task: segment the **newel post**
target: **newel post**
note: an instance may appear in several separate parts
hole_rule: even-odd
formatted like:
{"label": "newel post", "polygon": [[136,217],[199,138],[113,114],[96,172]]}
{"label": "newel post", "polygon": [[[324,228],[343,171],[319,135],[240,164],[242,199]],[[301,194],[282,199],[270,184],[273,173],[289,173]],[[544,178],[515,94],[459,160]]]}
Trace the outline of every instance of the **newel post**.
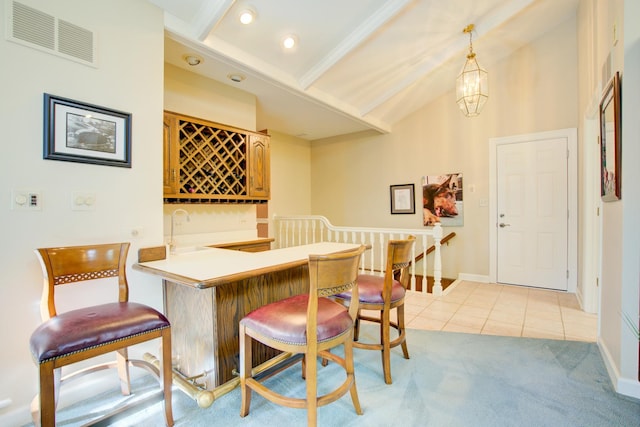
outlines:
{"label": "newel post", "polygon": [[433,232],[435,252],[434,253],[434,280],[432,292],[433,295],[438,296],[442,295],[443,290],[441,281],[442,275],[441,248],[441,240],[443,235],[443,231],[440,223],[436,223],[433,227]]}

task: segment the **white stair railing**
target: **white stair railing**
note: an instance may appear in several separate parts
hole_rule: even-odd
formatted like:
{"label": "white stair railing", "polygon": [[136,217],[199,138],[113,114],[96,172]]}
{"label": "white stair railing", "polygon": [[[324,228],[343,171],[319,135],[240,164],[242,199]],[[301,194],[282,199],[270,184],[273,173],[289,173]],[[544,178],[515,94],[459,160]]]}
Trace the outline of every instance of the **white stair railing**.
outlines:
{"label": "white stair railing", "polygon": [[274,223],[274,248],[283,248],[321,242],[336,242],[364,244],[371,248],[362,256],[361,270],[370,274],[384,275],[387,241],[395,239],[403,239],[410,235],[414,235],[416,239],[411,258],[415,260],[418,254],[422,253],[421,270],[416,270],[416,263],[412,263],[410,290],[417,290],[416,279],[416,271],[421,271],[421,291],[426,294],[428,273],[427,251],[430,246],[434,246],[433,263],[430,270],[434,279],[432,294],[437,295],[442,295],[442,281],[441,243],[443,231],[440,224],[422,229],[403,229],[359,227],[344,227],[332,225],[326,217],[317,215],[297,216],[280,216],[276,215],[273,219]]}

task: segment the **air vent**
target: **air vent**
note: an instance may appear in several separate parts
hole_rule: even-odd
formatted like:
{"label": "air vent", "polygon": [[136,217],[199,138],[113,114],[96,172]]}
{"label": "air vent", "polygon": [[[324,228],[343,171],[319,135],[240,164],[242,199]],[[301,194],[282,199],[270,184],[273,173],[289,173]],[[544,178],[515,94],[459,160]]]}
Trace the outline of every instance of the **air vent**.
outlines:
{"label": "air vent", "polygon": [[8,40],[78,62],[96,67],[97,63],[96,56],[96,35],[91,31],[17,2],[11,2],[12,11],[8,15],[7,36]]}

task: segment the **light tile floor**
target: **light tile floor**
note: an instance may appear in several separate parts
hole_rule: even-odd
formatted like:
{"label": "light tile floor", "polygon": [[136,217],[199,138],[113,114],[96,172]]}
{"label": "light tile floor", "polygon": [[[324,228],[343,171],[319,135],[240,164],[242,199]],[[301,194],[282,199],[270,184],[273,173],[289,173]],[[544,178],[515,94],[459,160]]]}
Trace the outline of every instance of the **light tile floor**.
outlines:
{"label": "light tile floor", "polygon": [[407,328],[511,336],[595,342],[597,334],[597,315],[584,312],[580,307],[574,294],[569,293],[516,286],[461,281],[445,295],[438,297],[432,295],[409,291],[405,300],[405,320]]}

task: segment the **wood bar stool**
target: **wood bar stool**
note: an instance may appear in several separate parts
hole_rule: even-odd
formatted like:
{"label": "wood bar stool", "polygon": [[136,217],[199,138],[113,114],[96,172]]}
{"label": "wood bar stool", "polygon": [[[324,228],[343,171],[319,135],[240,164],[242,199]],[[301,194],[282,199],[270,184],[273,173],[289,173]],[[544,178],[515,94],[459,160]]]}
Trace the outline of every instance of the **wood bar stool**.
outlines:
{"label": "wood bar stool", "polygon": [[[390,363],[390,352],[391,348],[401,345],[404,357],[409,360],[409,355],[407,347],[404,314],[404,300],[410,274],[409,270],[412,260],[412,250],[415,240],[415,236],[410,236],[403,240],[389,240],[387,247],[386,267],[384,276],[379,276],[364,274],[358,275],[359,301],[359,308],[354,335],[354,347],[364,349],[381,351],[384,378],[387,385],[392,383]],[[370,321],[380,324],[380,340],[376,343],[364,343],[359,341],[359,327],[362,320]],[[337,299],[342,301],[346,304],[351,304],[357,299],[354,293],[346,292],[338,295]],[[362,310],[379,311],[379,317],[363,315]],[[390,312],[396,308],[397,322],[390,321]],[[395,339],[391,340],[391,328],[395,329],[399,335]]]}
{"label": "wood bar stool", "polygon": [[[317,407],[333,402],[349,392],[357,414],[362,414],[356,388],[353,359],[353,330],[357,313],[357,303],[348,308],[327,297],[349,290],[357,297],[358,293],[357,279],[360,258],[366,247],[361,246],[355,250],[328,255],[310,255],[308,263],[310,286],[309,294],[295,296],[263,306],[247,314],[239,323],[240,344],[241,416],[245,417],[249,413],[252,390],[274,403],[295,408],[307,408],[308,426],[317,426]],[[303,376],[306,380],[306,397],[289,397],[269,389],[252,376],[252,339],[280,351],[303,355],[302,364]],[[339,363],[346,371],[346,380],[334,390],[321,396],[317,396],[317,357]],[[344,344],[344,358],[331,354],[328,349]]]}
{"label": "wood bar stool", "polygon": [[[79,246],[37,249],[36,253],[40,261],[44,276],[44,284],[41,311],[43,322],[30,337],[30,351],[39,368],[39,393],[32,405],[32,414],[35,424],[47,427],[56,425],[56,405],[60,387],[64,381],[106,368],[117,368],[120,377],[122,394],[130,395],[129,365],[144,367],[159,376],[164,396],[165,421],[168,427],[173,425],[171,398],[172,377],[171,358],[171,332],[170,323],[164,315],[152,308],[138,303],[128,302],[129,291],[126,273],[126,260],[130,243],[117,243],[88,246]],[[102,285],[116,279],[118,283],[118,301],[58,313],[55,304],[55,291],[58,286],[90,280],[92,286]],[[162,343],[161,369],[154,368],[149,362],[128,359],[127,347],[161,337]],[[116,361],[97,365],[77,371],[60,379],[60,369],[67,365],[116,351]],[[95,279],[114,278],[106,281]]]}

